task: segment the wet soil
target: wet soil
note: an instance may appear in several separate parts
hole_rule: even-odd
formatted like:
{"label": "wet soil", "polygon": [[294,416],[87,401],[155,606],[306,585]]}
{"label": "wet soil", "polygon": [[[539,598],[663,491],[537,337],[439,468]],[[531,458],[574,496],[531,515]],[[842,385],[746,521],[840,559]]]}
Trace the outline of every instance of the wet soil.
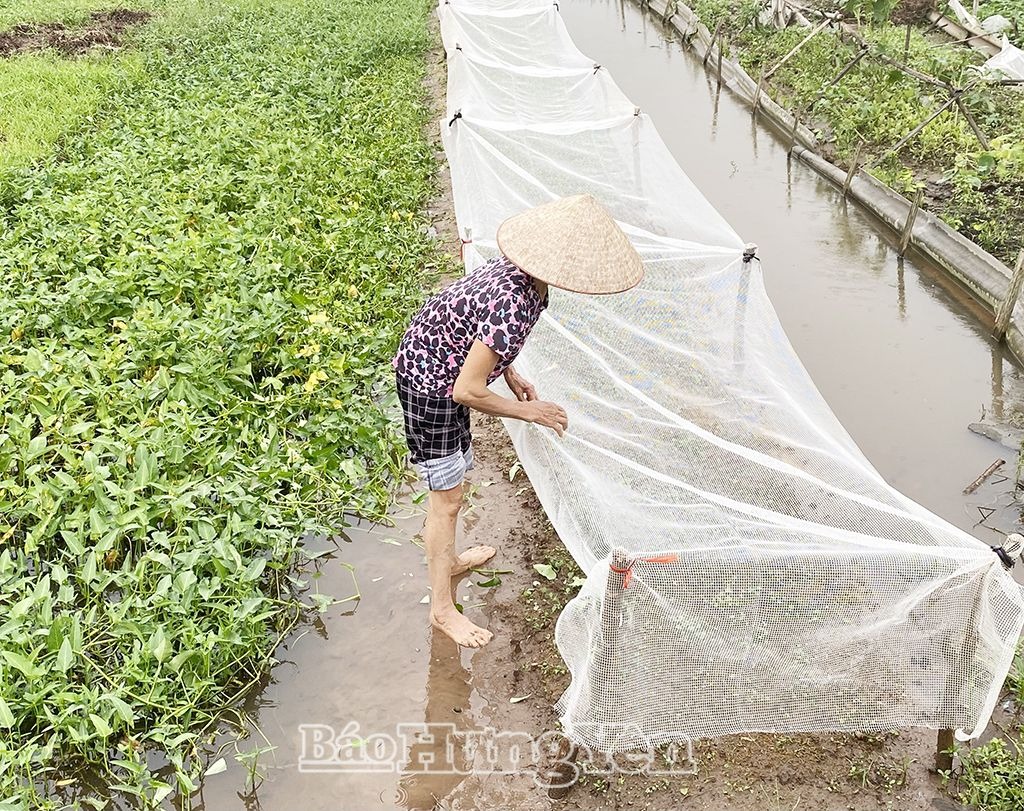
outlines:
{"label": "wet soil", "polygon": [[19,24],[6,31],[0,32],[0,58],[30,51],[52,49],[66,56],[77,56],[96,48],[116,49],[122,46],[124,33],[127,29],[147,22],[152,16],[149,12],[127,9],[116,9],[107,11],[93,12],[82,25],[69,26],[59,22]]}

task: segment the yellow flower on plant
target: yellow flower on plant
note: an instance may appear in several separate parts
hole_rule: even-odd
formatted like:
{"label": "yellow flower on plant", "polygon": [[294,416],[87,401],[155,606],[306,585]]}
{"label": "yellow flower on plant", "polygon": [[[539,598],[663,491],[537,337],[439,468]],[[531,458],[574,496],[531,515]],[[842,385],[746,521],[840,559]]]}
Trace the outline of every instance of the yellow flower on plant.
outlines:
{"label": "yellow flower on plant", "polygon": [[355,298],[359,296],[359,292],[358,288],[354,285],[349,285],[347,292],[350,298]]}
{"label": "yellow flower on plant", "polygon": [[329,321],[329,317],[326,312],[321,311],[319,312],[313,313],[307,316],[309,323],[315,325],[326,325]]}
{"label": "yellow flower on plant", "polygon": [[321,348],[320,344],[314,341],[302,347],[296,354],[297,357],[311,357],[319,353]]}
{"label": "yellow flower on plant", "polygon": [[18,326],[11,331],[10,338],[12,342],[17,342],[23,337],[24,333],[24,327]]}

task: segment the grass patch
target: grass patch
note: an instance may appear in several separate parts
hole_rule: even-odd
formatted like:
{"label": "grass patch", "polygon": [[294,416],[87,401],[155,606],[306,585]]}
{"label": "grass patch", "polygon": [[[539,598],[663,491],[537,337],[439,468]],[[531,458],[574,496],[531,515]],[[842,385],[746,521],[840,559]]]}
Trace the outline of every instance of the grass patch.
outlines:
{"label": "grass patch", "polygon": [[8,169],[25,166],[48,153],[61,136],[96,110],[106,94],[118,80],[129,77],[140,67],[136,55],[116,59],[122,64],[115,67],[115,60],[108,55],[69,60],[53,52],[37,54],[22,54],[0,62],[0,173]]}
{"label": "grass patch", "polygon": [[[136,54],[129,52],[96,52],[70,59],[54,50],[37,53],[22,53],[0,59],[0,173],[12,168],[22,167],[48,154],[61,136],[86,119],[99,107],[104,97],[117,83],[137,80],[141,61]],[[0,7],[0,33],[17,25],[29,23],[62,23],[75,26],[84,25],[92,12],[118,8],[154,10],[162,0],[121,2],[97,0],[21,0]]]}
{"label": "grass patch", "polygon": [[[302,609],[302,534],[338,530],[346,510],[381,517],[404,459],[400,439],[386,411],[390,353],[424,286],[424,265],[436,260],[420,211],[432,192],[433,151],[424,139],[423,54],[428,44],[425,0],[225,0],[175,3],[142,34],[136,81],[115,83],[87,127],[63,139],[60,155],[0,174],[0,356],[0,601],[7,609],[0,636],[0,795],[40,808],[58,806],[54,781],[86,763],[114,790],[147,808],[175,790],[187,797],[199,775],[200,732],[270,663],[275,641]],[[149,749],[165,751],[173,770],[158,778],[146,764]]]}

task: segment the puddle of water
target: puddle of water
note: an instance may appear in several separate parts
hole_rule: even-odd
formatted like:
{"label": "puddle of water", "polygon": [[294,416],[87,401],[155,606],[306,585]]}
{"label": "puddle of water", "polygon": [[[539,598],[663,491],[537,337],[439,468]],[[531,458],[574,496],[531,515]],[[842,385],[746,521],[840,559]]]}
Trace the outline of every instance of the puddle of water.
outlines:
{"label": "puddle of water", "polygon": [[[268,684],[246,707],[253,733],[238,747],[243,753],[270,742],[276,749],[258,759],[263,778],[255,795],[246,794],[246,769],[234,761],[230,745],[224,752],[229,770],[207,778],[194,806],[199,811],[227,811],[231,809],[300,809],[307,811],[347,809],[434,809],[437,799],[448,795],[464,779],[456,774],[425,774],[423,769],[299,771],[300,758],[315,758],[326,729],[301,731],[299,725],[324,725],[340,736],[348,728],[357,745],[352,751],[357,758],[366,749],[357,742],[383,733],[397,740],[395,752],[386,741],[380,751],[398,764],[444,762],[444,744],[415,733],[422,724],[451,724],[458,731],[472,731],[487,705],[472,691],[468,668],[470,652],[461,653],[445,635],[433,633],[428,622],[429,605],[421,602],[428,593],[425,560],[421,549],[411,541],[422,529],[423,511],[406,500],[395,514],[393,528],[364,523],[345,529],[345,540],[336,544],[322,541],[311,544],[314,550],[329,548],[336,551],[320,560],[319,575],[310,579],[312,589],[341,598],[359,592],[359,599],[332,606],[313,627],[304,629],[280,649]],[[414,725],[402,736],[399,724]],[[481,606],[466,608],[471,617]],[[458,594],[469,593],[464,584]]]}
{"label": "puddle of water", "polygon": [[[758,244],[768,292],[793,345],[825,399],[870,460],[890,483],[940,516],[992,544],[1001,537],[980,525],[979,506],[992,506],[1009,485],[989,484],[970,497],[961,491],[997,458],[1007,459],[1004,471],[1014,471],[1015,453],[966,430],[985,413],[997,416],[1021,399],[1021,373],[1007,353],[990,339],[983,309],[936,268],[916,257],[898,258],[892,237],[883,234],[869,215],[842,200],[840,192],[802,163],[788,161],[784,141],[757,123],[741,102],[724,89],[720,94],[696,57],[655,21],[624,0],[562,0],[559,10],[578,48],[608,69],[628,97],[650,116],[681,167],[744,239]],[[1016,511],[1006,508],[987,522],[1008,531],[1017,521]]]}

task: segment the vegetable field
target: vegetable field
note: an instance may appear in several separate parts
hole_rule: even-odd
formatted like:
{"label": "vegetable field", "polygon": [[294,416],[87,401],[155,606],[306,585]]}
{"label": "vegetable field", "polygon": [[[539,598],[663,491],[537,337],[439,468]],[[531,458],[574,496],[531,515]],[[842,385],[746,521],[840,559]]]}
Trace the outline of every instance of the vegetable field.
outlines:
{"label": "vegetable field", "polygon": [[[923,15],[930,8],[945,8],[945,2],[815,2],[815,8],[836,13],[849,12],[848,23],[856,24],[867,49],[827,28],[787,59],[811,32],[796,25],[780,30],[757,24],[759,4],[753,0],[692,0],[689,4],[712,30],[720,23],[733,54],[754,79],[769,71],[768,93],[814,129],[827,158],[847,169],[859,148],[861,164],[886,183],[912,198],[918,188],[925,192],[925,207],[1007,264],[1012,264],[1024,243],[1020,204],[1024,198],[1024,88],[986,84],[978,71],[986,57],[934,30]],[[953,90],[974,124],[957,107],[943,108]],[[887,21],[890,12],[911,21],[910,27]],[[935,118],[915,134],[916,128],[935,114]],[[918,78],[897,68],[905,64]]]}
{"label": "vegetable field", "polygon": [[[310,593],[301,573],[303,534],[337,530],[348,511],[379,518],[402,466],[402,452],[386,405],[388,361],[405,320],[421,298],[426,268],[439,261],[419,211],[432,191],[433,153],[424,136],[425,0],[187,0],[143,4],[154,16],[129,34],[124,48],[68,58],[46,49],[0,58],[0,91],[37,77],[31,110],[0,92],[4,137],[0,141],[0,597],[0,807],[105,807],[103,785],[147,808],[180,791],[184,807],[205,764],[199,750],[218,713],[266,670],[276,642],[304,611],[324,606],[332,597]],[[33,1],[0,10],[0,29],[28,21],[82,21],[99,3]]]}

